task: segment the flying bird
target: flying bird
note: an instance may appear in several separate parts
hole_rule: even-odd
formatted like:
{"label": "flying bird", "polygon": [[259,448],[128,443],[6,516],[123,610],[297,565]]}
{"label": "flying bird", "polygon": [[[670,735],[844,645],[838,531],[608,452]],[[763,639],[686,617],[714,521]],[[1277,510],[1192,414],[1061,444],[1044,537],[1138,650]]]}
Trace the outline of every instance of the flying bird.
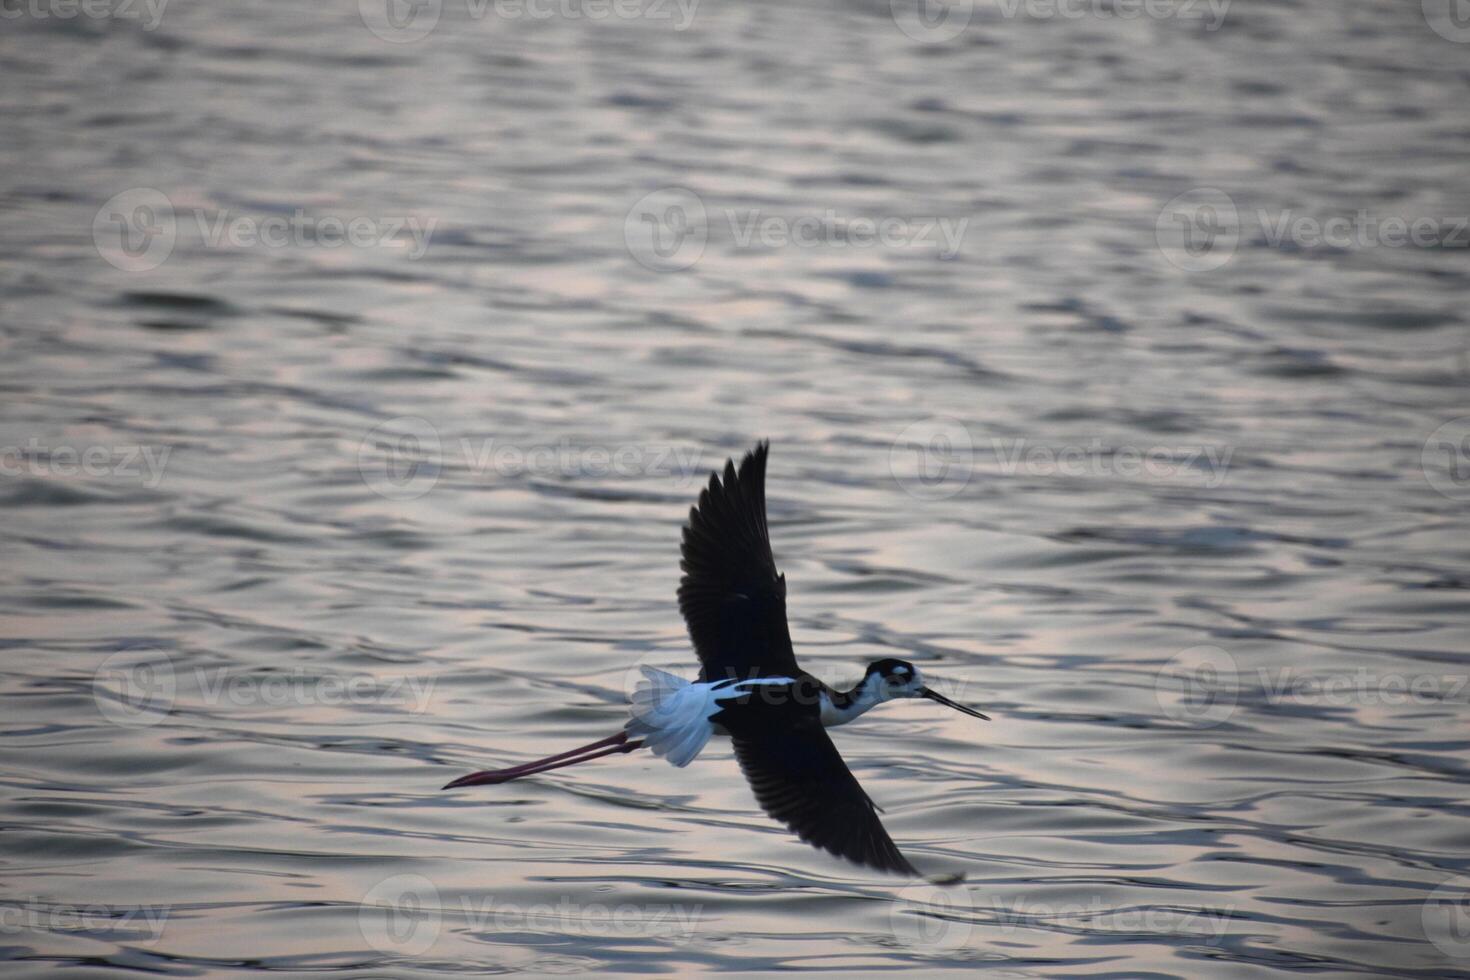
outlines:
{"label": "flying bird", "polygon": [[897,698],[926,698],[982,720],[988,716],[930,690],[917,666],[899,659],[880,659],[869,664],[862,680],[846,691],[832,688],[799,667],[787,624],[785,578],[775,566],[769,539],[764,487],[769,443],[762,442],[744,456],[737,471],[733,459],[712,475],[683,531],[679,606],[702,667],[696,682],[645,665],[631,700],[629,722],[613,736],[533,762],[465,775],[447,784],[444,789],[499,783],[646,747],[679,768],[691,762],[714,735],[730,736],[740,766],[762,809],[808,843],[844,859],[885,872],[918,875],[884,829],[875,806],[846,765],[825,729],[849,723],[880,703]]}

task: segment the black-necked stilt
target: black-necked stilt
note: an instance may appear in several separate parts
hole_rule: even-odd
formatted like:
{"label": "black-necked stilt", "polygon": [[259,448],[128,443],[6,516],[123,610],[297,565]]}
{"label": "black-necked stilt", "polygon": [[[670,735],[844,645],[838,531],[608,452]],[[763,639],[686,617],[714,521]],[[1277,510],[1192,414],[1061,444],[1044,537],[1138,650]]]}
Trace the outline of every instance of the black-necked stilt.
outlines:
{"label": "black-necked stilt", "polygon": [[622,731],[602,740],[537,761],[503,769],[478,772],[453,780],[444,789],[498,783],[645,747],[681,768],[695,758],[713,734],[730,735],[741,767],[764,811],[793,830],[802,840],[845,859],[885,871],[916,874],[882,826],[873,803],[850,772],[824,729],[850,722],[877,704],[896,698],[927,698],[982,720],[988,717],[928,689],[918,668],[904,661],[888,658],[870,663],[862,681],[849,690],[835,690],[801,669],[796,661],[785,617],[785,577],[777,571],[769,542],[764,489],[768,444],[761,443],[744,457],[737,473],[733,460],[712,476],[683,532],[679,604],[702,667],[697,683],[647,666],[631,698],[631,718]]}

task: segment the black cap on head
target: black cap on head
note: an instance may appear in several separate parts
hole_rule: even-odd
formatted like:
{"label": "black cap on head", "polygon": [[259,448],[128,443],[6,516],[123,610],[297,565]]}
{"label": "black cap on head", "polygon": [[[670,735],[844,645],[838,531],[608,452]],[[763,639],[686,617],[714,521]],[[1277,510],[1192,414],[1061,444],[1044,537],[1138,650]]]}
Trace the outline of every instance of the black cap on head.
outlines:
{"label": "black cap on head", "polygon": [[891,658],[886,658],[870,663],[865,674],[869,676],[876,673],[886,677],[892,677],[902,680],[906,680],[914,676],[916,669],[912,664],[902,660]]}

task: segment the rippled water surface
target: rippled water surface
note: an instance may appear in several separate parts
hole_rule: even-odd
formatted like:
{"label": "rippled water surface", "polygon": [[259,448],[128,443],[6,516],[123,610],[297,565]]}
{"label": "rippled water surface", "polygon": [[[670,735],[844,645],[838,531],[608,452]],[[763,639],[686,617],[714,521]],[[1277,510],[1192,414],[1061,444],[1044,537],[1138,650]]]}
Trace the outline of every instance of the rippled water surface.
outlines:
{"label": "rippled water surface", "polygon": [[[75,973],[432,975],[458,973],[983,970],[1033,976],[1470,975],[1467,629],[1470,369],[1466,330],[1470,45],[1431,29],[1418,3],[1233,1],[1221,21],[979,4],[960,29],[881,2],[705,2],[618,18],[445,0],[431,31],[344,3],[174,3],[160,17],[49,16],[44,2],[0,23],[1,480],[0,952],[7,976]],[[875,876],[805,847],[759,812],[724,743],[683,771],[635,755],[500,787],[441,793],[451,776],[538,757],[616,730],[633,665],[693,663],[674,601],[679,527],[709,470],[762,437],[771,438],[770,518],[799,654],[818,676],[847,682],[875,657],[906,657],[995,719],[987,725],[918,701],[887,705],[834,737],[898,842],[925,873],[965,875],[949,886]],[[1390,218],[1422,223],[1418,242],[1388,241]],[[1334,218],[1350,239],[1313,241],[1309,224]]]}

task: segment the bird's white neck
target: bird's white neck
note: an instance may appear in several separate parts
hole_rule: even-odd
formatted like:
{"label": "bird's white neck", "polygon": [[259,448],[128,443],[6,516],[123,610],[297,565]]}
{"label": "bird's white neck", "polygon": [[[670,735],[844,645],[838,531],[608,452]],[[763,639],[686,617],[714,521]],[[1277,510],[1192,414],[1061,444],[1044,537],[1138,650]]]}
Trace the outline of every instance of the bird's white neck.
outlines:
{"label": "bird's white neck", "polygon": [[885,686],[879,674],[869,674],[860,685],[847,695],[845,703],[840,705],[834,702],[827,691],[821,692],[821,721],[825,727],[833,727],[847,723],[859,717],[871,708],[888,699],[884,693]]}

